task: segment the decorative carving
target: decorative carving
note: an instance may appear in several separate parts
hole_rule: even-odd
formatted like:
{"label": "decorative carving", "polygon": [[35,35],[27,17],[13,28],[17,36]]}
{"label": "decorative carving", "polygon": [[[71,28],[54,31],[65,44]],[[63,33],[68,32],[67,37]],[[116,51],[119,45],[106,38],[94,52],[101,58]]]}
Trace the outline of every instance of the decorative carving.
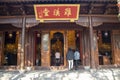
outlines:
{"label": "decorative carving", "polygon": [[[76,22],[76,24],[86,27],[89,27],[89,23],[87,22]],[[101,22],[93,22],[92,26],[98,26],[104,24]]]}
{"label": "decorative carving", "polygon": [[93,26],[99,26],[103,24],[102,22],[93,22]]}
{"label": "decorative carving", "polygon": [[[26,23],[26,28],[29,28],[39,24],[40,23]],[[22,23],[13,23],[12,25],[19,28],[22,28]]]}
{"label": "decorative carving", "polygon": [[90,26],[89,25],[88,22],[76,22],[76,24],[86,27]]}

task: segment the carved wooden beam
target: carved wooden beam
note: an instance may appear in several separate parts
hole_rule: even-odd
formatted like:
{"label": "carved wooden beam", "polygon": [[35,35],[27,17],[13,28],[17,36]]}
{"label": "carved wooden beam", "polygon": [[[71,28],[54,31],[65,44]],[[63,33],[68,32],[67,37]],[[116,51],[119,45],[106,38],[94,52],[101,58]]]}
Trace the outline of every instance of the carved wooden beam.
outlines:
{"label": "carved wooden beam", "polygon": [[105,22],[109,22],[114,23],[115,22],[119,22],[117,15],[112,15],[114,16],[110,15],[105,15],[101,16],[93,16],[92,19],[93,17],[93,22],[103,22],[101,23]]}
{"label": "carved wooden beam", "polygon": [[[114,23],[115,22],[119,22],[117,15],[80,15],[79,19],[76,21],[75,20],[76,24],[77,24],[87,27],[88,27],[88,23],[89,23],[88,17],[91,16],[93,21],[93,26],[96,26],[101,24],[105,22],[109,22]],[[18,25],[22,23],[22,17],[24,16],[16,16],[18,17],[14,16],[5,16],[7,17],[0,16],[0,24],[5,24],[10,23],[16,25],[20,26]],[[34,25],[40,23],[40,22],[35,19],[35,16],[26,16],[26,24],[33,24]],[[53,21],[55,20],[51,21],[45,21],[45,23],[49,23],[64,22],[70,22],[68,21],[58,21],[60,20],[56,21],[57,20]]]}
{"label": "carved wooden beam", "polygon": [[85,16],[82,15],[80,16],[78,21],[76,21],[76,24],[86,27],[90,26],[89,25],[88,17],[91,16],[93,24],[91,25],[96,26],[98,26],[104,24],[102,23],[107,23],[112,22],[110,23],[115,23],[119,22],[117,15],[86,15],[88,16],[84,15]]}

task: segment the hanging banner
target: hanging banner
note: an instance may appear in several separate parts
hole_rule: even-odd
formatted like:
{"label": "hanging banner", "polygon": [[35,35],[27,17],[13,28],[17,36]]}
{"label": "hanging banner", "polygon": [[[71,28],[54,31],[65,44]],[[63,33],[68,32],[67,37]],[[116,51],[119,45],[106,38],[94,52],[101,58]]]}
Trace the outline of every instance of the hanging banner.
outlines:
{"label": "hanging banner", "polygon": [[41,5],[34,5],[34,9],[36,18],[36,20],[41,20],[39,21],[44,22],[44,20],[70,20],[72,23],[74,20],[78,20],[79,14],[80,4],[43,4],[45,5],[41,4],[43,5],[39,4]]}

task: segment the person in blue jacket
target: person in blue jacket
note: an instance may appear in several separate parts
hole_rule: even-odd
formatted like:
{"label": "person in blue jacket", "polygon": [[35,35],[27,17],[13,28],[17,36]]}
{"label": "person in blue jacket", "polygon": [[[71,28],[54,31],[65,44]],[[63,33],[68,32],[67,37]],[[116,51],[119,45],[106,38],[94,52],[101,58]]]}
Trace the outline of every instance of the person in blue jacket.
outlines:
{"label": "person in blue jacket", "polygon": [[71,48],[69,48],[67,53],[66,58],[68,62],[68,69],[71,70],[73,69],[73,63],[74,57],[74,53]]}
{"label": "person in blue jacket", "polygon": [[78,60],[80,60],[80,54],[77,48],[76,51],[74,53],[75,67],[75,70],[79,69],[78,68]]}

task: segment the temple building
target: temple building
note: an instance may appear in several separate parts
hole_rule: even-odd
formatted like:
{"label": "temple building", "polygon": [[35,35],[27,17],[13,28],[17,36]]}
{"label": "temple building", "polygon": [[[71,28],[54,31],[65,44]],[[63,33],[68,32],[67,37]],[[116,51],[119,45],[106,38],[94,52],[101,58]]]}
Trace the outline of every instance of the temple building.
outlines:
{"label": "temple building", "polygon": [[[9,68],[16,69],[24,69],[27,67],[31,67],[34,69],[44,67],[48,68],[56,66],[55,57],[55,52],[58,51],[60,52],[60,66],[62,67],[66,67],[67,65],[66,54],[68,50],[68,48],[71,48],[74,52],[74,50],[79,49],[80,55],[79,65],[80,67],[89,66],[90,68],[94,68],[114,66],[120,66],[120,54],[119,56],[120,50],[120,0],[65,0],[0,0],[0,68],[11,69]],[[75,14],[73,15],[78,16],[76,20],[65,18],[65,14],[68,17],[72,15],[72,5],[79,5],[77,10],[79,11],[78,14],[73,10]],[[43,15],[48,16],[45,18],[48,18],[50,12],[49,8],[53,8],[53,5],[56,11],[56,13],[52,15],[54,15],[52,19],[40,19],[44,17],[43,16]],[[39,5],[42,8],[46,7],[45,8],[43,14],[39,13],[43,10],[38,10],[38,15],[36,14],[35,5]],[[63,13],[62,11],[58,11],[63,9],[65,8],[66,13],[64,13],[64,15],[58,13]],[[62,5],[62,9],[58,8],[55,7],[57,6],[61,7]],[[63,21],[60,17],[64,17]],[[41,18],[39,19],[35,18],[37,17]]]}

